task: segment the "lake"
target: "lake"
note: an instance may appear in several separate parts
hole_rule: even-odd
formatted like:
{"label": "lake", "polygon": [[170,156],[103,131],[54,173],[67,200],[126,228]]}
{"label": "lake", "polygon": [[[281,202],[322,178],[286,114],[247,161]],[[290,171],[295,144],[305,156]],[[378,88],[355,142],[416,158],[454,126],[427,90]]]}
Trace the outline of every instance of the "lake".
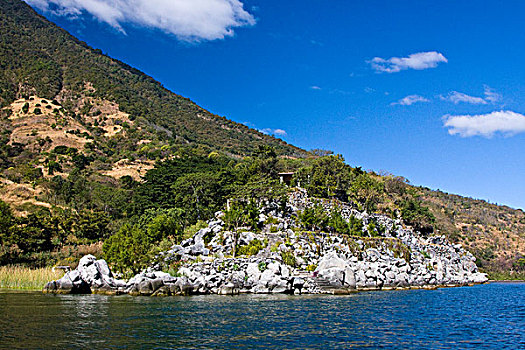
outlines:
{"label": "lake", "polygon": [[124,349],[211,348],[233,349],[248,348],[270,349],[275,348],[298,349],[398,348],[409,349],[432,348],[438,349],[479,348],[512,349],[525,348],[525,283],[492,283],[470,287],[416,290],[363,292],[345,296],[314,295],[310,296],[255,295],[170,297],[163,298],[89,295],[44,295],[40,293],[16,293],[3,291],[0,295],[0,349],[71,348],[120,348]]}

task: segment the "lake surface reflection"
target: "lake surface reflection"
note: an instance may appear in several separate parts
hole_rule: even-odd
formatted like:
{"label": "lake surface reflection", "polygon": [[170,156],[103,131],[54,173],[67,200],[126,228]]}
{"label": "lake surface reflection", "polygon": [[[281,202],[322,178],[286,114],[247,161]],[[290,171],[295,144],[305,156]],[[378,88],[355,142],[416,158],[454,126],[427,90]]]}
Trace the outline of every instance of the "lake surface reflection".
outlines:
{"label": "lake surface reflection", "polygon": [[124,348],[128,349],[207,348],[235,349],[240,348],[332,349],[365,348],[398,348],[409,349],[432,348],[485,348],[510,349],[525,348],[525,283],[495,283],[480,286],[431,290],[364,292],[347,296],[277,296],[259,295],[172,297],[162,298],[88,295],[84,296],[56,296],[37,293],[0,293],[0,349],[65,348]]}

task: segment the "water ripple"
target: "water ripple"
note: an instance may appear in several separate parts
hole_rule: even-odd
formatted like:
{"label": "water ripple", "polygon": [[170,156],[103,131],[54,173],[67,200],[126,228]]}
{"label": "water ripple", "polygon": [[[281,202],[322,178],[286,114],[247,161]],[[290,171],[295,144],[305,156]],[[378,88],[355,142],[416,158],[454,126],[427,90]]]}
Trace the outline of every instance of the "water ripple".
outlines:
{"label": "water ripple", "polygon": [[355,348],[452,349],[494,348],[501,349],[525,348],[525,284],[493,284],[471,287],[430,290],[366,292],[345,296],[269,296],[265,295],[176,297],[158,298],[121,296],[113,297],[96,295],[78,296],[58,296],[24,293],[0,293],[0,348],[19,349],[47,348],[138,349],[242,349],[249,348],[272,349],[351,349]]}

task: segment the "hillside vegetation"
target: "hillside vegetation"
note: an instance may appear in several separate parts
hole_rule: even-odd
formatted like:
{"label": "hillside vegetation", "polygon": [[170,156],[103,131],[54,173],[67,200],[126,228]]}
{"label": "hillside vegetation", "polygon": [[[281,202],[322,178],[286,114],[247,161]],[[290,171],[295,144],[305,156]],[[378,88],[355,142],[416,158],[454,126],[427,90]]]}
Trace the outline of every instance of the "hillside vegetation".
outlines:
{"label": "hillside vegetation", "polygon": [[[320,150],[308,152],[244,126],[212,114],[188,100],[165,89],[150,77],[89,47],[37,14],[21,0],[3,0],[0,10],[0,265],[17,263],[35,266],[71,264],[84,254],[105,255],[111,263],[139,268],[161,249],[192,235],[221,209],[233,227],[243,225],[257,230],[258,207],[265,199],[283,199],[294,186],[306,189],[310,197],[320,199],[327,198],[351,205],[362,211],[385,214],[427,235],[444,234],[454,242],[461,243],[477,257],[479,267],[497,277],[521,277],[525,268],[525,216],[523,211],[413,186],[405,178],[379,175],[348,166],[342,157]],[[310,209],[296,218],[314,230],[373,236],[382,227],[359,228],[355,222],[346,222],[335,213],[329,217]],[[292,181],[287,187],[279,181],[279,172],[294,172]]]}
{"label": "hillside vegetation", "polygon": [[[61,102],[69,115],[95,127],[86,117],[99,116],[104,112],[94,101],[111,101],[135,123],[136,132],[130,138],[142,136],[172,145],[192,145],[238,155],[249,154],[257,145],[267,144],[273,146],[279,154],[304,156],[307,152],[222,117],[216,116],[196,105],[188,99],[170,92],[152,78],[121,62],[103,55],[99,50],[93,49],[37,14],[26,4],[20,0],[3,0],[0,9],[0,106],[6,107],[16,99],[33,95]],[[116,151],[121,153],[134,150],[131,142]]]}

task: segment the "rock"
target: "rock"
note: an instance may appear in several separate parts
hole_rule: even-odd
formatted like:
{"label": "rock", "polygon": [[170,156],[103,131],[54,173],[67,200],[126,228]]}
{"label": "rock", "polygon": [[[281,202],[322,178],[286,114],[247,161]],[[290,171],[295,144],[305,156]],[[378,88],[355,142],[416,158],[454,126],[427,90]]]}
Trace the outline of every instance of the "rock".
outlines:
{"label": "rock", "polygon": [[475,273],[469,276],[469,281],[475,283],[484,283],[488,281],[488,279],[487,274],[483,273]]}
{"label": "rock", "polygon": [[330,252],[328,253],[322,257],[316,270],[318,272],[334,268],[339,269],[345,269],[346,265],[346,263],[343,259],[339,258],[337,254],[334,252]]}
{"label": "rock", "polygon": [[156,291],[163,286],[164,286],[164,281],[160,278],[156,278],[158,279],[155,279],[150,282],[151,284],[151,289],[154,291]]}
{"label": "rock", "polygon": [[373,263],[372,262],[369,266],[368,270],[366,270],[365,275],[367,278],[371,278],[373,279],[377,278],[378,274],[378,268],[377,264]]}
{"label": "rock", "polygon": [[166,286],[163,286],[159,288],[151,295],[154,296],[167,296],[171,295],[170,288]]}
{"label": "rock", "polygon": [[270,271],[275,275],[280,275],[281,273],[281,264],[277,262],[274,262],[267,265],[267,270],[265,271]]}
{"label": "rock", "polygon": [[365,283],[365,288],[376,289],[374,288],[378,287],[377,281],[374,279],[367,279]]}
{"label": "rock", "polygon": [[199,241],[193,245],[188,247],[185,251],[189,254],[196,256],[199,255],[209,255],[209,249],[205,248],[204,243],[203,241]]}
{"label": "rock", "polygon": [[305,280],[303,278],[299,277],[294,277],[293,280],[293,288],[296,289],[302,289],[305,283]]}
{"label": "rock", "polygon": [[101,279],[101,272],[98,265],[99,264],[95,264],[97,260],[93,255],[86,255],[80,259],[77,269],[81,276],[83,280],[89,284],[92,284],[96,280]]}
{"label": "rock", "polygon": [[44,287],[43,290],[44,293],[64,294],[90,294],[91,290],[90,286],[85,281],[80,278],[80,274],[75,270],[67,273],[60,279],[55,281],[48,282]]}
{"label": "rock", "polygon": [[369,261],[376,262],[381,256],[377,249],[371,248],[366,250],[366,254]]}
{"label": "rock", "polygon": [[260,277],[259,284],[263,284],[263,285],[267,286],[268,282],[272,280],[274,278],[275,274],[274,270],[266,269],[261,275]]}
{"label": "rock", "polygon": [[366,281],[367,279],[363,270],[361,269],[359,270],[358,270],[355,276],[356,276],[356,286],[357,288],[361,288],[365,286],[366,285]]}
{"label": "rock", "polygon": [[280,293],[278,294],[290,292],[290,285],[288,281],[283,279],[277,279],[276,281],[272,281],[272,285],[271,292],[274,293]]}
{"label": "rock", "polygon": [[234,283],[229,282],[221,287],[218,293],[218,294],[223,295],[232,295],[239,294],[239,290],[235,285]]}
{"label": "rock", "polygon": [[153,289],[150,280],[144,280],[138,284],[137,288],[140,295],[145,295],[147,296],[152,294],[154,290]]}
{"label": "rock", "polygon": [[356,280],[354,271],[350,268],[346,268],[344,272],[344,275],[343,286],[351,289],[355,289],[356,287]]}
{"label": "rock", "polygon": [[186,277],[181,277],[183,278],[178,279],[176,283],[174,284],[177,286],[180,293],[180,294],[185,295],[189,295],[193,292],[194,288],[194,286],[190,283]]}
{"label": "rock", "polygon": [[47,282],[44,287],[43,290],[44,293],[55,293],[58,288],[56,281],[49,281],[51,282]]}
{"label": "rock", "polygon": [[255,234],[251,232],[241,232],[238,239],[239,241],[239,245],[247,245],[256,238]]}

